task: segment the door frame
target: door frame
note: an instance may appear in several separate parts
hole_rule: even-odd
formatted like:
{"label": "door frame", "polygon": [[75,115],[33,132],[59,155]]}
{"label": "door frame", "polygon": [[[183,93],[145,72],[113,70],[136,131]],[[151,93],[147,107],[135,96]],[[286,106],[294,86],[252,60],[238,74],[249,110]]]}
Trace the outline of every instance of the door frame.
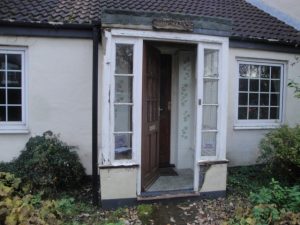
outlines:
{"label": "door frame", "polygon": [[[142,79],[141,79],[143,59],[143,40],[197,44],[196,69],[196,89],[195,104],[197,105],[195,114],[196,116],[195,137],[201,137],[202,117],[202,107],[198,103],[198,98],[202,96],[203,84],[203,64],[204,60],[203,51],[206,46],[217,46],[220,50],[220,81],[218,90],[220,103],[218,116],[220,135],[219,133],[217,155],[214,159],[205,159],[206,160],[224,160],[226,156],[227,113],[228,85],[229,40],[228,37],[211,36],[207,35],[170,32],[145,31],[125,29],[110,29],[104,30],[103,46],[105,46],[103,62],[103,67],[101,79],[102,94],[101,103],[102,108],[101,113],[101,143],[98,163],[102,166],[141,165],[141,154],[142,100]],[[134,100],[134,111],[136,112],[133,126],[134,132],[133,136],[135,144],[133,144],[132,149],[134,157],[132,160],[120,161],[116,161],[112,160],[111,155],[113,151],[111,147],[111,140],[110,108],[111,83],[112,65],[114,62],[114,56],[112,47],[117,39],[121,39],[133,42],[135,47],[134,68],[136,76],[136,81],[133,86]],[[200,171],[199,162],[205,158],[201,158],[201,138],[195,138],[194,176],[194,191],[199,193],[199,179]],[[137,195],[141,195],[141,167],[138,167],[137,178]]]}

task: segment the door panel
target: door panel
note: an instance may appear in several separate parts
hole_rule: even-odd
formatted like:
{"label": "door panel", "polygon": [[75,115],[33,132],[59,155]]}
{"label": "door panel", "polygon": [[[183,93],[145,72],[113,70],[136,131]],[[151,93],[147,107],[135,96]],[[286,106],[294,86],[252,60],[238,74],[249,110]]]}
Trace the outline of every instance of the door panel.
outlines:
{"label": "door panel", "polygon": [[172,55],[161,55],[161,76],[160,80],[161,84],[160,91],[160,131],[159,133],[160,137],[159,160],[159,167],[166,167],[170,166],[170,129],[171,107],[171,85],[172,63]]}
{"label": "door panel", "polygon": [[159,160],[159,106],[160,98],[159,100],[160,82],[160,54],[158,50],[153,47],[149,44],[145,42],[144,45],[143,68],[143,76],[142,117],[142,191],[144,191],[156,180],[158,176]]}

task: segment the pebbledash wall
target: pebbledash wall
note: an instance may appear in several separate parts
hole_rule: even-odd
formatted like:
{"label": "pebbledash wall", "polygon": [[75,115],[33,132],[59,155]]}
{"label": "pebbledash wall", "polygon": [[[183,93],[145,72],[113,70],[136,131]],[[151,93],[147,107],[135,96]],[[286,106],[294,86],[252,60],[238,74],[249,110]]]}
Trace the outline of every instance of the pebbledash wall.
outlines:
{"label": "pebbledash wall", "polygon": [[[9,161],[18,155],[30,137],[35,135],[42,134],[45,130],[50,130],[61,135],[62,140],[70,144],[78,147],[77,151],[88,174],[91,174],[92,136],[91,138],[92,111],[92,41],[84,39],[15,37],[1,37],[0,38],[0,46],[27,47],[27,88],[27,92],[28,133],[0,133],[0,161]],[[230,162],[230,166],[254,164],[258,155],[258,144],[264,134],[270,130],[260,127],[250,129],[245,127],[235,127],[235,116],[237,92],[237,57],[258,60],[271,60],[284,62],[285,70],[283,122],[292,125],[300,124],[300,101],[293,97],[293,90],[287,87],[287,80],[292,79],[299,79],[300,73],[300,63],[293,64],[296,54],[280,53],[264,51],[231,48],[229,54],[229,70],[228,105],[227,156]],[[99,76],[101,76],[103,59],[102,49],[100,45],[99,54]],[[101,99],[102,93],[99,88],[99,118],[101,118]],[[101,137],[101,129],[98,136]],[[99,139],[99,147],[102,141]]]}
{"label": "pebbledash wall", "polygon": [[2,37],[0,39],[0,45],[2,49],[8,46],[17,47],[25,47],[27,52],[25,65],[27,68],[26,80],[27,110],[28,118],[27,122],[28,128],[28,133],[5,133],[1,130],[0,137],[0,161],[8,161],[19,155],[28,140],[31,136],[39,135],[48,130],[50,130],[60,135],[62,140],[71,145],[78,146],[77,150],[81,160],[86,169],[87,173],[91,175],[91,166],[92,138],[91,134],[92,126],[92,51],[93,45],[92,40],[82,39],[46,38],[20,37]]}

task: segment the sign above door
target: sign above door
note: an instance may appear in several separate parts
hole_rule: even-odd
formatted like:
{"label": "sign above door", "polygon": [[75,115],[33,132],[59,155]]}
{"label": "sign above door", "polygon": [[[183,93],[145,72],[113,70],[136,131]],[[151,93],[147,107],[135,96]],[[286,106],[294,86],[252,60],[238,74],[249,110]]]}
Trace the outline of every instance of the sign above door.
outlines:
{"label": "sign above door", "polygon": [[179,20],[167,18],[160,18],[158,19],[153,19],[152,24],[154,30],[180,31],[192,32],[194,27],[193,22],[188,20]]}

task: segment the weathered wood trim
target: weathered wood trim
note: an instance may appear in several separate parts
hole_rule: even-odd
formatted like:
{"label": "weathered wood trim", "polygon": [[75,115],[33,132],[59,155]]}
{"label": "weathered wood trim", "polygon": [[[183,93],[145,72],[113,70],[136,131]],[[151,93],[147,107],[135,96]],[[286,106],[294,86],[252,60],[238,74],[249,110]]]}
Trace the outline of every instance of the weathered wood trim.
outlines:
{"label": "weathered wood trim", "polygon": [[101,19],[102,23],[102,27],[117,28],[128,28],[132,29],[133,27],[138,28],[149,30],[157,30],[157,27],[153,26],[153,22],[159,20],[167,20],[178,21],[179,25],[187,21],[194,26],[185,29],[181,28],[181,29],[172,26],[167,29],[167,27],[162,28],[162,30],[174,31],[179,32],[198,33],[210,35],[214,35],[227,37],[231,35],[232,26],[231,20],[222,18],[202,16],[198,16],[186,14],[174,13],[166,13],[150,12],[140,11],[118,10],[109,10],[105,9],[107,10],[103,10]]}
{"label": "weathered wood trim", "polygon": [[104,166],[100,165],[99,167],[100,171],[102,169],[113,169],[128,168],[137,168],[140,166],[137,164],[133,164],[131,165],[115,165],[117,166],[111,165],[102,165]]}
{"label": "weathered wood trim", "polygon": [[202,160],[198,161],[198,165],[204,166],[205,165],[209,165],[224,164],[228,164],[229,162],[229,160],[225,159],[227,160]]}

